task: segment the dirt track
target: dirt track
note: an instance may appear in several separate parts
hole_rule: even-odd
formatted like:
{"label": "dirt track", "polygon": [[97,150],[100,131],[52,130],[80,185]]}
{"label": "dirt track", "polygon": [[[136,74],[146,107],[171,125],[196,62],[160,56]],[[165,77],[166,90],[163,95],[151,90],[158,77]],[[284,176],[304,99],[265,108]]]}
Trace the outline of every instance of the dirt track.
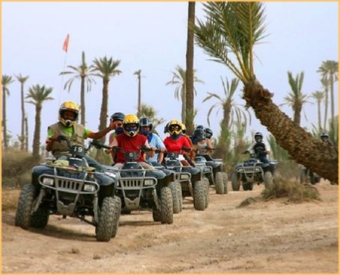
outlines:
{"label": "dirt track", "polygon": [[[216,195],[214,189],[210,188],[210,205],[204,212],[194,210],[191,199],[185,199],[183,212],[175,215],[173,225],[163,225],[153,222],[151,212],[134,212],[130,215],[122,215],[117,236],[108,243],[96,243],[94,227],[70,218],[62,220],[56,216],[51,216],[48,226],[43,230],[24,230],[14,226],[15,211],[2,211],[2,273],[155,273],[333,273],[338,274],[338,186],[322,182],[316,185],[323,201],[298,204],[286,204],[286,198],[265,202],[257,202],[245,207],[236,207],[246,198],[259,196],[263,186],[255,186],[253,191],[230,192],[226,195]],[[16,191],[3,191],[3,198]]]}

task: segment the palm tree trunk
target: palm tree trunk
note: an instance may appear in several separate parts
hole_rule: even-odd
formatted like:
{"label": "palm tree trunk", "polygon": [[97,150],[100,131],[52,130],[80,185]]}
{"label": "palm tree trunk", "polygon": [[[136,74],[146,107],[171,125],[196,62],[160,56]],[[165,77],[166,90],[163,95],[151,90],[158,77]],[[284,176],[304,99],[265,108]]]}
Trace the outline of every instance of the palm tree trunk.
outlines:
{"label": "palm tree trunk", "polygon": [[26,152],[30,151],[28,149],[29,140],[28,131],[28,120],[26,115],[25,117],[25,140],[26,138],[25,146],[25,150]]}
{"label": "palm tree trunk", "polygon": [[3,140],[4,148],[6,149],[8,148],[7,131],[7,126],[6,119],[7,121],[6,112],[6,90],[4,86],[3,89],[3,112],[2,116],[3,132]]}
{"label": "palm tree trunk", "polygon": [[138,111],[137,116],[140,117],[141,115],[141,71],[139,71],[138,76]]}
{"label": "palm tree trunk", "polygon": [[325,91],[325,108],[324,113],[325,111],[324,122],[323,126],[324,132],[327,128],[327,124],[328,108],[328,88],[326,88]]}
{"label": "palm tree trunk", "polygon": [[335,121],[334,104],[334,80],[333,75],[330,75],[330,80],[329,78],[330,84],[329,82],[330,86],[331,102],[331,125],[330,129],[332,133],[335,133]]}
{"label": "palm tree trunk", "polygon": [[[102,103],[100,115],[100,122],[98,131],[99,130],[100,131],[106,128],[107,123],[108,105],[108,89],[109,79],[107,78],[103,78],[103,82],[102,99]],[[97,150],[96,158],[98,161],[103,163],[104,161],[104,159],[101,150]],[[105,143],[105,136],[98,140],[103,144]]]}
{"label": "palm tree trunk", "polygon": [[38,104],[36,106],[35,129],[34,131],[33,150],[33,154],[31,154],[35,157],[39,157],[40,155],[39,150],[40,152],[40,137],[41,119],[41,114],[42,106]]}
{"label": "palm tree trunk", "polygon": [[244,88],[244,93],[243,97],[246,101],[246,107],[252,107],[256,116],[260,121],[262,125],[266,126],[268,130],[274,135],[278,144],[284,149],[291,153],[291,157],[297,161],[318,174],[322,177],[334,182],[338,182],[338,154],[336,148],[316,139],[309,133],[296,124],[272,102],[272,94],[262,86],[257,80],[246,84]]}
{"label": "palm tree trunk", "polygon": [[182,122],[185,122],[186,120],[186,84],[183,84],[182,87],[182,92],[181,97],[182,101],[181,114],[181,118]]}
{"label": "palm tree trunk", "polygon": [[80,90],[81,98],[81,124],[85,126],[86,123],[85,118],[85,76],[81,76],[81,92]]}
{"label": "palm tree trunk", "polygon": [[317,103],[318,105],[318,131],[321,132],[321,102],[319,99]]}
{"label": "palm tree trunk", "polygon": [[187,133],[192,133],[194,130],[194,32],[191,26],[195,24],[195,2],[188,2],[188,17],[187,40],[186,64],[186,115],[185,120],[183,120],[187,128]]}
{"label": "palm tree trunk", "polygon": [[25,114],[24,97],[24,85],[25,84],[21,83],[21,140],[20,138],[21,144],[21,150],[24,150],[25,146],[25,127],[24,129],[25,121]]}

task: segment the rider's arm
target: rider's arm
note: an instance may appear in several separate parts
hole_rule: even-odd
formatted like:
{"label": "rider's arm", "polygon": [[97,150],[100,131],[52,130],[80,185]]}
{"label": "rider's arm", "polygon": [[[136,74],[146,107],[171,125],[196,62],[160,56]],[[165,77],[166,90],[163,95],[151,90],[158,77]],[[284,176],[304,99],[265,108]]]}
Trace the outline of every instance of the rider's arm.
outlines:
{"label": "rider's arm", "polygon": [[108,127],[98,132],[93,133],[95,132],[89,131],[87,134],[87,138],[98,139],[102,138],[104,136],[114,128],[112,124],[111,123]]}
{"label": "rider's arm", "polygon": [[[146,152],[147,153],[149,157],[153,157],[155,155],[155,151],[154,150],[151,150]],[[151,148],[148,142],[148,140],[146,140],[144,144],[147,148]]]}
{"label": "rider's arm", "polygon": [[52,150],[52,146],[55,140],[56,141],[57,139],[57,135],[55,135],[55,134],[51,128],[48,128],[48,135],[46,141],[46,151],[50,152]]}
{"label": "rider's arm", "polygon": [[206,139],[207,148],[206,149],[206,153],[211,154],[213,153],[213,147],[212,143],[210,139]]}

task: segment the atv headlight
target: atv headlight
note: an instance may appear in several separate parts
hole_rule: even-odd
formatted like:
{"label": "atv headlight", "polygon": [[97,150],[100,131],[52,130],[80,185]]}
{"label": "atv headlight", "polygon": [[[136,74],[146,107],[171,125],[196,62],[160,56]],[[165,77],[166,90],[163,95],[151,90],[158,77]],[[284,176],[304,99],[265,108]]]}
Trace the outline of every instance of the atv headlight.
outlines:
{"label": "atv headlight", "polygon": [[94,185],[89,184],[85,184],[84,187],[84,191],[93,192],[94,192],[96,188],[95,187]]}
{"label": "atv headlight", "polygon": [[181,176],[180,174],[180,179],[183,180],[191,178],[190,177],[190,176],[186,174],[182,174]]}
{"label": "atv headlight", "polygon": [[154,182],[153,180],[147,179],[144,181],[144,185],[147,186],[152,186]]}
{"label": "atv headlight", "polygon": [[53,186],[54,184],[54,179],[52,178],[44,177],[43,180],[43,184],[46,185]]}
{"label": "atv headlight", "polygon": [[237,172],[243,172],[245,170],[243,168],[239,168],[238,167]]}
{"label": "atv headlight", "polygon": [[116,178],[116,174],[106,171],[105,170],[104,174],[112,178]]}

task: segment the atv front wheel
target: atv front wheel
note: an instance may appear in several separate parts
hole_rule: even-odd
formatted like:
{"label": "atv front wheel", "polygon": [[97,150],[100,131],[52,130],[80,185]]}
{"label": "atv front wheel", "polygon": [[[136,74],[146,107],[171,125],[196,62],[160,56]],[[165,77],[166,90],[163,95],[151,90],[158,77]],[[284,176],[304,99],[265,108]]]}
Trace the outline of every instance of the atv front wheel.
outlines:
{"label": "atv front wheel", "polygon": [[31,215],[30,226],[34,228],[41,228],[39,229],[45,228],[48,223],[49,217],[49,209],[45,207],[46,208],[40,208]]}
{"label": "atv front wheel", "polygon": [[34,185],[30,184],[25,184],[22,189],[20,195],[17,208],[15,220],[15,226],[19,226],[24,229],[28,229],[30,227],[31,223],[31,213],[33,205],[34,200],[36,195],[36,188]]}
{"label": "atv front wheel", "polygon": [[173,222],[173,206],[172,193],[170,188],[168,187],[162,187],[161,190],[161,222],[162,224],[166,223],[167,224],[172,224]]}
{"label": "atv front wheel", "polygon": [[116,196],[114,196],[115,205],[115,209],[114,209],[110,211],[114,211],[115,215],[115,218],[113,224],[113,228],[111,238],[114,238],[116,235],[118,230],[120,217],[121,213],[121,201],[120,197]]}
{"label": "atv front wheel", "polygon": [[98,224],[96,230],[96,237],[97,241],[108,242],[111,238],[113,234],[113,230],[115,225],[116,217],[116,202],[114,198],[112,197],[105,197],[102,203],[102,205],[100,211]]}

